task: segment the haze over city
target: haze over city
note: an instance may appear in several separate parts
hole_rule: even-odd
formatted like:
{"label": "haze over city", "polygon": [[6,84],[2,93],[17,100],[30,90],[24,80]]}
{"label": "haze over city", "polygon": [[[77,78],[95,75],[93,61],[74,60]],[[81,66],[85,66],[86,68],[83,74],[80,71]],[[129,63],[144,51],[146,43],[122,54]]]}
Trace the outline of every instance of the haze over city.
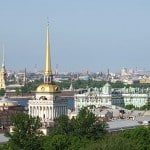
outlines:
{"label": "haze over city", "polygon": [[[90,1],[84,0],[80,1],[66,0],[63,1],[59,0],[54,1],[50,0],[38,1],[34,0],[30,1],[26,1],[12,0],[14,1],[3,0],[0,4],[0,18],[1,22],[0,27],[0,48],[3,44],[5,48],[5,64],[7,69],[14,70],[22,70],[26,68],[31,71],[34,71],[36,65],[37,70],[44,70],[45,60],[45,48],[46,34],[47,16],[50,23],[50,37],[53,71],[58,65],[58,70],[65,71],[80,71],[84,69],[92,71],[107,71],[108,67],[112,71],[116,71],[124,67],[135,69],[137,68],[141,69],[150,70],[149,60],[150,52],[150,22],[149,17],[150,11],[149,7],[150,5],[150,1],[130,0],[123,1],[115,0],[110,0],[104,1],[100,0]],[[1,52],[0,53],[0,62],[2,57]]]}

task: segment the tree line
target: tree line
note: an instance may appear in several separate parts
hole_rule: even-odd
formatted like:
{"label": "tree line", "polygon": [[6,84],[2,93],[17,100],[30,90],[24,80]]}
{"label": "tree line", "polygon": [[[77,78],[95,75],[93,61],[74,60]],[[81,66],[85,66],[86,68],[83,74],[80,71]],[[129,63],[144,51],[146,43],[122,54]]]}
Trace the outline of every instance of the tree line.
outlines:
{"label": "tree line", "polygon": [[12,124],[14,125],[13,134],[7,133],[6,134],[9,138],[8,142],[0,145],[0,150],[148,150],[150,146],[150,127],[140,127],[130,130],[123,131],[119,133],[113,134],[112,135],[107,132],[108,125],[104,122],[98,120],[98,119],[92,112],[90,108],[84,106],[79,112],[76,118],[69,119],[68,116],[60,116],[56,121],[53,127],[48,135],[44,135],[38,130],[42,125],[40,122],[40,118],[36,117],[32,117],[27,114],[18,114],[12,118]]}
{"label": "tree line", "polygon": [[[69,81],[56,82],[56,83],[60,88],[61,90],[65,89],[69,89],[70,85],[72,84],[74,89],[84,88],[85,89],[89,87],[93,87],[93,88],[95,87],[100,88],[104,86],[107,82],[108,81],[102,81],[86,80],[88,81],[82,80],[72,80],[74,81],[67,80]],[[35,81],[27,83],[26,85],[20,88],[16,88],[15,91],[16,91],[16,95],[19,95],[23,93],[30,93],[34,92],[39,85],[43,83],[43,80],[35,80]],[[145,88],[150,88],[150,83],[144,84],[140,83],[136,83],[129,85],[127,85],[120,81],[118,81],[115,83],[108,82],[111,84],[112,88],[122,88],[126,87],[127,88],[132,87],[143,88],[147,89]],[[3,96],[5,94],[5,90],[4,89],[0,89],[0,96]]]}

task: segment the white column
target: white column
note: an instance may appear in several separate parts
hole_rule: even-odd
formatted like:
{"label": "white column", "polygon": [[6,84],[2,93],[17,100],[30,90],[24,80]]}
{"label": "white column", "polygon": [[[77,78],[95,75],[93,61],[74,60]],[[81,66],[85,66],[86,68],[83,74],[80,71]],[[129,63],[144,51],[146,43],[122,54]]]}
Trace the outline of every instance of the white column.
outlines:
{"label": "white column", "polygon": [[47,119],[47,107],[45,107],[45,119]]}
{"label": "white column", "polygon": [[53,107],[51,107],[51,120],[53,120]]}
{"label": "white column", "polygon": [[36,116],[38,116],[38,106],[36,106]]}
{"label": "white column", "polygon": [[34,116],[36,116],[36,106],[34,106]]}
{"label": "white column", "polygon": [[54,109],[55,108],[51,107],[52,111],[52,121],[54,118]]}
{"label": "white column", "polygon": [[37,105],[37,116],[39,116],[39,107]]}
{"label": "white column", "polygon": [[37,106],[35,106],[35,116],[37,116]]}
{"label": "white column", "polygon": [[48,119],[50,119],[50,107],[48,105],[47,110],[48,108]]}
{"label": "white column", "polygon": [[55,117],[55,107],[53,107],[53,120]]}
{"label": "white column", "polygon": [[51,119],[51,115],[52,115],[51,111],[51,107],[49,105],[49,119]]}
{"label": "white column", "polygon": [[40,117],[43,118],[42,115],[42,105],[40,108]]}
{"label": "white column", "polygon": [[51,107],[49,105],[49,119],[51,119]]}
{"label": "white column", "polygon": [[58,118],[60,115],[60,107],[58,105],[57,109],[58,107],[57,116]]}
{"label": "white column", "polygon": [[41,117],[41,114],[40,116],[41,112],[41,106],[39,106],[39,117]]}
{"label": "white column", "polygon": [[48,114],[48,107],[46,107],[46,119],[47,119],[49,115]]}
{"label": "white column", "polygon": [[36,106],[34,107],[35,109],[35,115],[36,117],[37,109],[36,111]]}
{"label": "white column", "polygon": [[47,107],[45,107],[45,119],[47,119]]}
{"label": "white column", "polygon": [[33,112],[33,105],[32,108],[32,117],[34,115]]}
{"label": "white column", "polygon": [[34,116],[34,106],[32,106],[32,116]]}
{"label": "white column", "polygon": [[41,116],[43,122],[43,106],[41,106]]}
{"label": "white column", "polygon": [[49,105],[49,119],[51,119],[51,107]]}
{"label": "white column", "polygon": [[48,105],[47,110],[47,116],[48,120],[50,117],[49,113],[49,109],[50,109]]}
{"label": "white column", "polygon": [[35,116],[37,116],[37,106],[35,106]]}
{"label": "white column", "polygon": [[49,107],[47,105],[47,119],[49,119]]}
{"label": "white column", "polygon": [[43,109],[43,115],[42,113],[44,119],[44,106],[42,107]]}

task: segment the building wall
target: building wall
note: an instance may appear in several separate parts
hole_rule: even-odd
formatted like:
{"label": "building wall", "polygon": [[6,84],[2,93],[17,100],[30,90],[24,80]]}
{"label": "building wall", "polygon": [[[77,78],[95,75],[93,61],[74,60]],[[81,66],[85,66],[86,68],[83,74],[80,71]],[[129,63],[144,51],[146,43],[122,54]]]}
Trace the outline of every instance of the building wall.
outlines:
{"label": "building wall", "polygon": [[149,99],[149,95],[147,94],[123,94],[124,100],[125,105],[130,105],[131,104],[135,106],[136,107],[141,107],[147,103]]}
{"label": "building wall", "polygon": [[54,120],[60,116],[61,115],[67,115],[67,102],[66,100],[61,98],[61,93],[36,93],[35,99],[31,100],[29,100],[28,104],[29,111],[29,115],[34,116],[34,117],[39,116],[41,118],[41,122],[44,123],[46,123],[46,126],[50,126],[50,124],[54,122]]}
{"label": "building wall", "polygon": [[131,104],[136,107],[141,107],[149,102],[150,97],[148,91],[147,93],[142,89],[131,88],[125,89],[120,89],[118,90],[122,92],[116,92],[114,95],[113,91],[114,91],[109,84],[107,84],[101,89],[95,88],[91,88],[87,90],[87,92],[80,94],[75,94],[74,96],[75,104],[75,108],[82,108],[83,106],[94,105],[97,107],[105,106],[114,105],[122,107],[126,106]]}

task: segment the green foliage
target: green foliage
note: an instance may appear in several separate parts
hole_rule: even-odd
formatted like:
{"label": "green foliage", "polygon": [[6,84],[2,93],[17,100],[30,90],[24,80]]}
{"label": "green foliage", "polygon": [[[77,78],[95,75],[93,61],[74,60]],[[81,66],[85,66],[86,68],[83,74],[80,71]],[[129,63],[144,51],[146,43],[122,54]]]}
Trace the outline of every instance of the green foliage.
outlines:
{"label": "green foliage", "polygon": [[[76,89],[80,88],[95,87],[99,88],[105,85],[103,84],[106,84],[106,81],[101,81],[87,80],[88,81],[84,80],[75,80],[77,81],[72,81],[73,87]],[[140,83],[134,83],[130,85],[126,84],[122,83],[124,82],[118,81],[115,83],[110,83],[113,89],[114,88],[125,88],[123,87],[130,88],[128,87],[141,88],[146,89],[150,87],[150,83],[144,83],[146,84],[142,83],[144,84]],[[62,88],[60,89],[66,89],[70,87],[71,82],[69,81],[64,81],[60,83],[56,83]]]}
{"label": "green foliage", "polygon": [[119,133],[118,134],[110,135],[105,136],[105,138],[99,141],[97,141],[94,143],[92,143],[88,144],[86,150],[149,150],[150,146],[150,127],[139,127],[131,130],[127,130]]}
{"label": "green foliage", "polygon": [[26,86],[21,87],[22,94],[23,93],[29,93],[33,91],[35,91],[39,84],[40,85],[42,82],[42,80],[35,80],[34,82],[30,82],[25,85]]}
{"label": "green foliage", "polygon": [[[102,81],[86,80],[76,80],[72,81],[72,84],[75,89],[83,88],[86,89],[88,87],[94,87],[92,88],[96,87],[99,88],[105,85],[103,84],[106,84],[106,81]],[[122,82],[120,81],[115,82],[117,83],[110,83],[113,89],[114,88],[122,88],[126,87],[127,88],[132,87],[143,88],[145,89],[150,87],[150,84],[146,84],[136,83],[130,85],[126,85]],[[21,88],[21,91],[24,93],[28,93],[32,91],[35,91],[38,86],[39,85],[44,82],[42,81],[44,80],[35,80],[34,82],[30,82],[25,85],[25,86]],[[65,81],[55,83],[62,89],[68,89],[70,87],[71,81],[69,80]]]}
{"label": "green foliage", "polygon": [[148,150],[150,147],[150,127],[138,127],[140,128],[136,128],[132,130],[130,130],[123,132],[120,134],[118,135],[126,139],[130,139],[128,140],[132,141],[137,145],[138,149],[139,150]]}
{"label": "green foliage", "polygon": [[12,123],[14,127],[13,129],[13,133],[7,135],[11,138],[10,139],[8,142],[7,147],[12,150],[18,150],[23,149],[21,150],[36,149],[41,149],[40,137],[41,133],[38,129],[41,127],[40,119],[37,117],[32,117],[27,114],[23,113],[24,114],[20,113],[21,114],[18,114],[12,118]]}
{"label": "green foliage", "polygon": [[128,104],[130,105],[126,105],[125,108],[126,109],[130,110],[135,108],[136,107],[132,104]]}
{"label": "green foliage", "polygon": [[22,93],[26,93],[30,92],[30,90],[29,86],[26,85],[22,87],[21,88]]}
{"label": "green foliage", "polygon": [[5,95],[5,91],[2,87],[2,89],[0,89],[0,96],[4,96]]}
{"label": "green foliage", "polygon": [[15,88],[16,93],[17,97],[20,93],[20,89],[19,88]]}
{"label": "green foliage", "polygon": [[150,83],[135,83],[131,85],[131,87],[135,87],[144,88],[149,88],[150,87]]}
{"label": "green foliage", "polygon": [[62,116],[57,119],[59,120],[56,120],[55,128],[53,132],[55,134],[72,135],[77,137],[81,139],[84,138],[91,140],[96,140],[101,138],[106,134],[106,130],[107,124],[103,122],[98,121],[96,116],[95,115],[89,107],[86,107],[82,108],[76,118],[71,118],[73,119],[69,120],[68,116]]}
{"label": "green foliage", "polygon": [[83,149],[85,148],[86,150],[86,146],[90,143],[92,143],[92,142],[85,138],[83,138],[81,139],[75,136],[67,135],[60,134],[56,134],[54,135],[50,135],[46,137],[45,137],[43,145],[44,150],[78,150]]}
{"label": "green foliage", "polygon": [[[75,80],[77,81],[72,81],[72,84],[75,89],[83,88],[86,89],[88,87],[98,87],[99,88],[103,86],[106,82],[107,81],[101,81],[87,80],[88,81],[84,80]],[[61,89],[68,89],[70,86],[71,82],[69,81],[64,81],[60,83],[56,83],[57,85],[61,87]]]}
{"label": "green foliage", "polygon": [[78,137],[80,138],[85,137],[88,139],[92,140],[96,140],[101,138],[106,134],[106,130],[107,124],[103,122],[98,121],[96,116],[95,115],[92,111],[92,110],[87,107],[83,107],[80,111],[76,118],[72,120],[72,124],[74,129],[74,133],[73,134]]}
{"label": "green foliage", "polygon": [[55,125],[55,129],[54,130],[55,134],[61,134],[66,135],[70,134],[73,130],[72,128],[70,118],[69,120],[68,116],[62,115],[64,116],[61,116],[56,120]]}
{"label": "green foliage", "polygon": [[129,85],[124,85],[124,83],[120,81],[115,82],[117,83],[111,83],[112,88],[120,88],[127,87]]}
{"label": "green foliage", "polygon": [[95,142],[97,143],[88,144],[87,148],[85,149],[88,150],[139,150],[138,147],[135,142],[120,136],[117,133],[116,135],[112,135],[106,136],[103,140],[99,141]]}
{"label": "green foliage", "polygon": [[79,138],[76,136],[69,136],[69,140],[68,138],[69,142],[69,144],[70,144],[68,148],[68,150],[81,150],[85,149],[86,150],[88,145],[89,145],[94,142],[84,137],[80,138]]}
{"label": "green foliage", "polygon": [[101,139],[105,136],[106,132],[106,127],[107,127],[106,123],[100,122],[98,121],[96,116],[92,113],[92,111],[89,107],[86,107],[82,108],[76,118],[74,118],[70,120],[68,117],[69,116],[61,116],[56,120],[55,124],[54,129],[50,134],[50,135],[45,138],[44,143],[44,149],[49,150],[47,149],[56,150],[56,149],[63,150],[77,150],[86,148],[86,147],[88,144],[100,139]]}
{"label": "green foliage", "polygon": [[0,149],[11,150],[50,150],[148,150],[150,146],[150,127],[140,127],[130,130],[123,131],[117,134],[111,135],[106,133],[106,129],[107,125],[105,123],[97,121],[97,117],[92,113],[93,109],[92,107],[83,107],[80,111],[76,118],[69,120],[68,116],[60,116],[56,122],[54,129],[49,135],[45,136],[41,136],[42,134],[37,130],[42,126],[38,117],[32,117],[26,114],[17,114],[14,118],[13,116],[12,122],[15,128],[13,134],[7,134],[10,138],[7,144],[0,145]]}
{"label": "green foliage", "polygon": [[71,82],[69,81],[64,81],[62,82],[57,82],[56,84],[62,89],[69,89]]}
{"label": "green foliage", "polygon": [[140,108],[140,110],[150,110],[150,102],[148,102],[148,103]]}
{"label": "green foliage", "polygon": [[50,150],[48,149],[53,150],[58,150],[56,149],[61,150],[67,150],[69,145],[69,143],[68,136],[61,134],[59,135],[58,134],[51,136],[52,135],[47,136],[44,141],[45,141],[43,144],[43,146],[45,150]]}

